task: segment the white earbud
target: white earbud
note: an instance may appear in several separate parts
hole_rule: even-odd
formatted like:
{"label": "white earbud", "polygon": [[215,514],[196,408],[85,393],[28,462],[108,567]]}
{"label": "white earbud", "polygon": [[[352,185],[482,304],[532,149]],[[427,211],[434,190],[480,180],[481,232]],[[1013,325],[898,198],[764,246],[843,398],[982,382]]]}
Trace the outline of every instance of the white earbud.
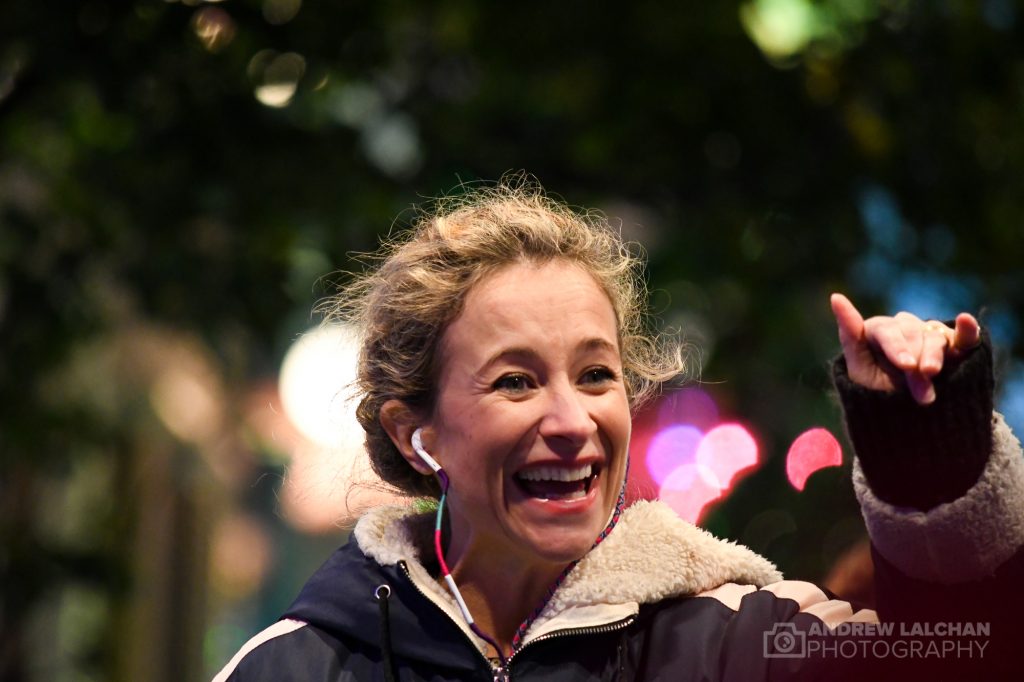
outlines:
{"label": "white earbud", "polygon": [[413,448],[416,453],[435,473],[442,469],[441,465],[431,456],[427,453],[422,444],[421,432],[423,428],[417,428],[411,436],[411,443]]}

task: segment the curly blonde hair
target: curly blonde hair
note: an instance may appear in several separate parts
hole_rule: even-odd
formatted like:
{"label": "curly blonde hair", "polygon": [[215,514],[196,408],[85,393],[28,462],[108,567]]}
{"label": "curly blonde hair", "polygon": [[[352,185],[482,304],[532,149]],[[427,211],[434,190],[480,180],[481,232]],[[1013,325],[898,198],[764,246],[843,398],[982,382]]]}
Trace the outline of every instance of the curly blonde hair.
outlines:
{"label": "curly blonde hair", "polygon": [[516,263],[542,264],[557,258],[572,262],[587,271],[607,294],[616,315],[626,388],[634,408],[651,396],[664,381],[681,373],[684,366],[680,347],[647,332],[646,326],[647,289],[642,274],[643,262],[600,213],[576,211],[546,195],[537,184],[517,175],[494,186],[474,189],[462,195],[438,199],[429,212],[421,212],[411,229],[388,241],[372,257],[378,264],[326,302],[328,319],[352,322],[362,336],[356,383],[358,397],[357,418],[366,433],[366,447],[374,470],[382,479],[408,495],[439,495],[435,479],[416,472],[403,458],[380,423],[380,409],[387,400],[398,399],[415,411],[428,414],[434,407],[441,339],[449,324],[459,315],[468,291],[495,271]]}

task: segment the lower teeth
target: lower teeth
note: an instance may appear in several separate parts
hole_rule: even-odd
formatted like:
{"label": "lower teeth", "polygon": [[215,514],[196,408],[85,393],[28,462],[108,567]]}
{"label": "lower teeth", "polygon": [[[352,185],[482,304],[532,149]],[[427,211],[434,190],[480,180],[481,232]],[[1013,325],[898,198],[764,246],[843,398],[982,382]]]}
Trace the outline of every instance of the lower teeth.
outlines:
{"label": "lower teeth", "polygon": [[581,499],[586,496],[586,491],[582,490],[572,492],[562,495],[551,495],[539,497],[540,501],[549,501],[553,499],[557,501]]}

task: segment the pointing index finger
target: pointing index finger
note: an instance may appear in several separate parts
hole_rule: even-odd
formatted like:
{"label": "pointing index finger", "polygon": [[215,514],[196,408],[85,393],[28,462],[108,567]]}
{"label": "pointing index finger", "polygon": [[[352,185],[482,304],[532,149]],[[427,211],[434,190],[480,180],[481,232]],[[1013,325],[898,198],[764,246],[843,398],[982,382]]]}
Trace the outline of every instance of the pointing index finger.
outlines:
{"label": "pointing index finger", "polygon": [[851,344],[856,344],[864,338],[864,321],[863,317],[850,300],[841,293],[833,293],[830,298],[831,307],[837,322],[840,340],[844,348]]}

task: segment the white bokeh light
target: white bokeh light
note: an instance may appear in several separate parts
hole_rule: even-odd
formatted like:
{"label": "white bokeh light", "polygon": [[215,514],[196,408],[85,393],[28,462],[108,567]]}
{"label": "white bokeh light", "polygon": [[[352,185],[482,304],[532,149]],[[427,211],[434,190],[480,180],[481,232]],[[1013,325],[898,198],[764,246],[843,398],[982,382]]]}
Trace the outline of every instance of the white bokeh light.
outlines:
{"label": "white bokeh light", "polygon": [[355,377],[358,348],[355,332],[343,325],[324,325],[311,330],[299,338],[286,353],[280,372],[279,388],[282,405],[289,419],[305,438],[318,445],[329,448],[361,449],[364,435],[356,420],[351,387]]}
{"label": "white bokeh light", "polygon": [[372,471],[364,447],[364,434],[356,419],[353,388],[358,351],[358,338],[351,328],[341,325],[328,325],[310,330],[296,341],[284,357],[279,380],[279,394],[285,416],[301,437],[290,445],[287,472],[280,495],[283,517],[294,527],[306,533],[329,532],[351,524],[367,509],[381,504],[394,503],[397,499]]}

